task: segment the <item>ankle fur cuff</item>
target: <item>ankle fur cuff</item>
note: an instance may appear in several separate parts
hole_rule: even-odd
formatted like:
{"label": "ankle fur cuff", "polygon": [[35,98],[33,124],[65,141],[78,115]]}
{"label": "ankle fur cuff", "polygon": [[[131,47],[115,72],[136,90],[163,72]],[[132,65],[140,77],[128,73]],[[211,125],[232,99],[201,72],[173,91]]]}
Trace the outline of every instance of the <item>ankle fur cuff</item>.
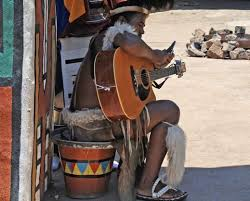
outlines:
{"label": "ankle fur cuff", "polygon": [[163,122],[170,126],[168,129],[168,133],[166,137],[166,146],[168,150],[167,155],[168,159],[167,176],[167,184],[170,186],[174,187],[178,186],[181,182],[184,174],[185,168],[184,169],[186,146],[186,139],[184,131],[177,125],[173,125],[168,123],[169,122]]}

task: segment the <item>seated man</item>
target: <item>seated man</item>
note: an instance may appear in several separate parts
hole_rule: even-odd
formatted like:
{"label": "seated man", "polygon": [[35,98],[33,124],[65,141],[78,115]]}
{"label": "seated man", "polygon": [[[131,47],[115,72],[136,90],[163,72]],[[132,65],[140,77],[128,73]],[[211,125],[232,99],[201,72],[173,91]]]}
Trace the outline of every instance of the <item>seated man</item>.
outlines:
{"label": "seated man", "polygon": [[[127,1],[109,2],[111,9],[110,23],[94,36],[90,43],[89,50],[79,70],[74,88],[71,105],[69,109],[63,112],[64,122],[72,127],[73,135],[77,141],[103,141],[119,139],[126,135],[126,129],[132,128],[131,141],[128,140],[129,145],[121,146],[118,150],[122,160],[121,171],[119,177],[118,188],[121,201],[131,201],[135,200],[135,194],[138,199],[143,200],[157,200],[170,201],[182,200],[187,197],[187,193],[181,191],[174,188],[181,182],[184,172],[185,150],[185,139],[184,132],[177,126],[180,115],[180,111],[177,105],[173,102],[169,100],[161,100],[152,102],[147,104],[140,117],[134,121],[126,121],[125,125],[119,122],[109,122],[101,111],[97,96],[94,78],[94,59],[98,52],[105,50],[111,50],[119,47],[129,54],[149,60],[157,67],[168,64],[172,60],[174,55],[170,54],[163,50],[155,50],[149,47],[141,38],[144,33],[145,22],[150,10],[156,11],[170,9],[174,3],[170,0],[155,1],[129,0]],[[167,153],[169,162],[165,182],[159,175],[161,165]],[[141,167],[141,174],[137,174],[134,180],[134,174],[136,167]],[[147,137],[144,137],[150,132],[150,139],[147,143]]]}

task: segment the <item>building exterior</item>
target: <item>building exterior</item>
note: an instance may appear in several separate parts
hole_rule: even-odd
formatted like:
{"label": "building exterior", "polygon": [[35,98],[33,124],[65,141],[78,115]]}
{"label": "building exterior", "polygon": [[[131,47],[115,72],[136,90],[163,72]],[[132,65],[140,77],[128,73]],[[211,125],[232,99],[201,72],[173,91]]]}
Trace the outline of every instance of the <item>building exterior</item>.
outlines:
{"label": "building exterior", "polygon": [[48,183],[50,179],[51,150],[50,136],[52,129],[51,125],[54,90],[54,81],[56,57],[55,0],[44,0],[38,1],[22,0],[18,1],[10,0],[1,0],[0,3],[0,164],[2,168],[0,172],[0,200],[3,201],[38,201],[42,199]]}

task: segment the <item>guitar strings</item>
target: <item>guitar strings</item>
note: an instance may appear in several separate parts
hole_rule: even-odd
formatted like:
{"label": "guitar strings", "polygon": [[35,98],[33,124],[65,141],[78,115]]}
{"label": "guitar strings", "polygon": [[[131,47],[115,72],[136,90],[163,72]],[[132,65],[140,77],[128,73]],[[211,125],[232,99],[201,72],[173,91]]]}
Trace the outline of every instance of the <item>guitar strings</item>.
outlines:
{"label": "guitar strings", "polygon": [[[162,73],[161,71],[160,73],[161,69],[153,71],[147,71],[150,73],[136,73],[135,72],[136,76],[147,75],[149,74],[151,76],[158,75]],[[170,69],[170,67],[162,70],[167,70],[171,72],[172,70],[176,70],[174,68]]]}
{"label": "guitar strings", "polygon": [[[160,68],[159,70],[153,71],[147,71],[150,73],[135,73],[135,77],[138,78],[138,77],[145,78],[156,76],[161,74],[160,70],[161,70]],[[167,70],[171,72],[171,70],[176,70],[172,67],[167,68],[162,70]],[[167,76],[169,76],[168,74]],[[171,68],[173,69],[170,69]]]}
{"label": "guitar strings", "polygon": [[[139,78],[143,78],[141,79],[145,78],[149,78],[150,77],[151,78],[156,77],[157,79],[157,75],[161,75],[159,74],[152,74],[154,75],[150,74],[149,75],[145,73],[141,73],[143,74],[138,74],[134,77]],[[168,76],[170,75],[166,75],[166,77]],[[164,75],[164,77],[165,77],[165,76]],[[160,78],[159,77],[159,79],[160,79]]]}
{"label": "guitar strings", "polygon": [[[159,75],[157,74],[162,73],[159,71],[166,70],[168,71],[175,70],[176,66],[175,68],[175,64],[173,64],[171,65],[167,68],[160,68],[156,70],[152,71],[148,71],[150,76]],[[134,73],[137,75],[135,76],[139,76],[143,74],[145,75],[149,75],[146,73],[140,73],[142,74],[138,73]]]}

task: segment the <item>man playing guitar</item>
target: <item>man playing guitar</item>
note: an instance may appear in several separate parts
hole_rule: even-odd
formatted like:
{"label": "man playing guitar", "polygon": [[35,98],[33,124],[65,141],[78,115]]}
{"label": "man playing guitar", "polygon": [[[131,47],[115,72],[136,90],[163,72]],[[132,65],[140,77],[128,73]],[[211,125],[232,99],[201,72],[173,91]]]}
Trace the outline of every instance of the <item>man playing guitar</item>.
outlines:
{"label": "man playing guitar", "polygon": [[[76,140],[89,141],[102,141],[123,139],[123,142],[118,149],[122,162],[118,183],[118,189],[121,201],[132,201],[136,198],[142,200],[152,200],[173,201],[182,200],[187,197],[187,193],[177,189],[176,186],[181,182],[184,172],[185,150],[185,135],[181,128],[177,126],[180,116],[180,109],[175,103],[169,100],[163,100],[153,101],[147,104],[141,113],[136,119],[109,122],[101,110],[99,101],[97,95],[95,79],[94,64],[96,56],[99,52],[104,51],[113,50],[119,47],[128,54],[136,57],[145,59],[149,61],[157,68],[169,64],[175,55],[165,50],[152,49],[140,38],[144,33],[145,22],[148,16],[150,11],[169,10],[173,5],[173,0],[152,1],[146,0],[118,0],[116,1],[107,1],[110,11],[110,23],[91,39],[89,50],[79,70],[74,88],[71,105],[69,109],[63,112],[64,122],[72,127]],[[169,162],[165,182],[162,177],[158,175],[164,158],[167,154]],[[135,174],[135,169],[139,169],[141,174]],[[148,143],[146,135],[150,133],[150,138]],[[74,116],[77,112],[78,116]]]}

